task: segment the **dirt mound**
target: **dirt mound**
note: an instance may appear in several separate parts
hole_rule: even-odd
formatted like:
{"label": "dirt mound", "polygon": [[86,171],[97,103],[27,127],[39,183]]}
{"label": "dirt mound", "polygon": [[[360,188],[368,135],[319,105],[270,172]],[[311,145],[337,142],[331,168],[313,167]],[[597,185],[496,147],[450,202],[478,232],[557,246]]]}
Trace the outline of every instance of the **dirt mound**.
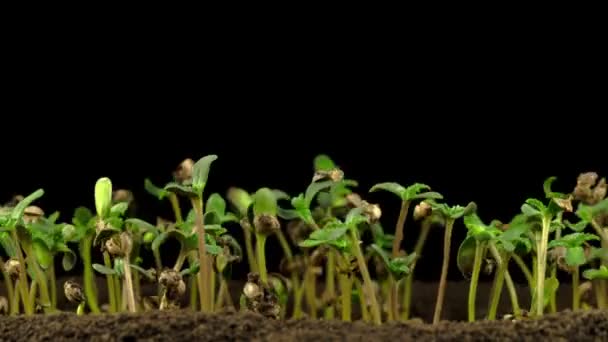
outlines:
{"label": "dirt mound", "polygon": [[5,341],[68,341],[72,340],[103,341],[190,341],[316,341],[391,341],[489,341],[529,341],[536,340],[608,341],[608,312],[597,311],[565,312],[546,316],[539,320],[478,322],[472,324],[461,322],[442,322],[436,326],[418,323],[388,323],[380,327],[361,322],[313,321],[308,319],[281,321],[269,320],[253,314],[237,313],[221,313],[213,315],[206,315],[185,310],[166,312],[155,311],[137,314],[112,314],[77,316],[71,313],[63,313],[25,317],[0,317],[0,340]]}

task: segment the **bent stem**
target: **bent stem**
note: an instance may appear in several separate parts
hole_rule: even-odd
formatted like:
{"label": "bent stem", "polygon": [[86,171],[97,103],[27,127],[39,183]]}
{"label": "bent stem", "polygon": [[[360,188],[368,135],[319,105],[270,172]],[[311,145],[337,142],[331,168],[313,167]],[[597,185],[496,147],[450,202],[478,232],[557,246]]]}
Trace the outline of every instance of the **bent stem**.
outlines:
{"label": "bent stem", "polygon": [[442,308],[445,294],[450,256],[450,248],[452,231],[454,223],[454,219],[448,218],[446,222],[444,238],[444,242],[443,261],[441,274],[436,303],[433,319],[433,324],[439,323],[441,316]]}
{"label": "bent stem", "polygon": [[180,207],[178,198],[176,194],[171,192],[168,196],[170,202],[173,210],[176,221],[177,224],[181,224],[183,221],[181,209]]}
{"label": "bent stem", "polygon": [[[509,269],[505,270],[505,283],[506,283],[510,298],[514,315],[517,317],[521,317],[521,312],[518,300],[516,288],[508,270]],[[504,261],[507,262],[509,261]]]}
{"label": "bent stem", "polygon": [[493,286],[492,291],[488,313],[488,320],[493,320],[496,318],[497,310],[503,286],[505,275],[507,268],[507,261],[502,258],[496,247],[494,243],[490,242],[489,247],[492,254],[498,265],[498,268],[496,272]]}
{"label": "bent stem", "polygon": [[471,322],[475,321],[475,310],[477,286],[480,273],[482,256],[483,254],[483,245],[480,241],[476,240],[475,254],[472,275],[469,289],[468,302],[468,321]]}
{"label": "bent stem", "polygon": [[[409,319],[411,303],[412,291],[414,272],[417,261],[417,258],[412,264],[410,273],[407,275],[404,288],[404,296],[403,301],[404,311],[402,317],[403,321]],[[421,254],[431,227],[431,220],[425,220],[422,225],[420,234],[416,243],[414,250],[417,256],[420,256]]]}
{"label": "bent stem", "polygon": [[[365,259],[361,251],[358,237],[355,229],[350,229],[350,231],[352,242],[352,250],[357,260],[360,271],[364,282],[363,287],[365,291],[369,297],[371,309],[371,314],[374,324],[381,325],[381,320],[380,309],[378,303],[374,290],[372,282],[367,266]],[[362,300],[365,302],[365,299]]]}
{"label": "bent stem", "polygon": [[17,257],[22,270],[19,274],[19,289],[21,292],[21,296],[24,306],[25,316],[34,314],[32,307],[29,303],[28,288],[28,283],[26,273],[26,266],[25,261],[19,240],[15,228],[11,232],[12,237],[16,244]]}
{"label": "bent stem", "polygon": [[531,291],[534,287],[534,279],[532,274],[529,268],[521,258],[520,256],[516,254],[512,254],[511,257],[515,262],[518,266],[524,275],[528,283],[528,285]]}

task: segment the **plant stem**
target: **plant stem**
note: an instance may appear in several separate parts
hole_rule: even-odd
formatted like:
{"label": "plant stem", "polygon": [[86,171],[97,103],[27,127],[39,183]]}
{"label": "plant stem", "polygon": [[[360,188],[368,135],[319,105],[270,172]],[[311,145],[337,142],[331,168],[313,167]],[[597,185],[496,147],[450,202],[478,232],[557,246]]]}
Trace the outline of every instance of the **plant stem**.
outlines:
{"label": "plant stem", "polygon": [[573,269],[572,276],[572,310],[575,311],[579,309],[580,307],[580,303],[579,282],[579,266],[575,266]]}
{"label": "plant stem", "polygon": [[127,298],[127,304],[128,310],[132,313],[136,313],[137,309],[135,302],[134,290],[133,285],[133,281],[130,264],[129,255],[124,256],[124,278],[125,284],[124,284],[126,292]]}
{"label": "plant stem", "polygon": [[32,309],[35,313],[35,301],[37,293],[38,288],[38,284],[37,280],[34,279],[30,284],[30,288],[28,298],[30,305],[32,305]]}
{"label": "plant stem", "polygon": [[371,314],[374,324],[381,325],[381,317],[380,310],[371,279],[364,256],[363,255],[360,248],[360,242],[355,229],[349,229],[352,241],[352,251],[356,258],[358,263],[359,269],[363,278],[364,282],[363,287],[365,291],[369,297],[370,303]]}
{"label": "plant stem", "polygon": [[405,222],[406,220],[410,203],[409,201],[402,201],[401,207],[395,231],[395,237],[393,241],[392,252],[392,256],[395,257],[399,256],[399,252],[404,235],[403,231]]}
{"label": "plant stem", "polygon": [[10,315],[13,316],[18,314],[19,312],[19,303],[21,299],[20,291],[21,287],[19,285],[19,279],[16,279],[15,281],[14,288],[18,290],[14,292],[14,296],[12,298],[10,309]]}
{"label": "plant stem", "polygon": [[488,313],[488,320],[495,320],[503,286],[504,281],[505,273],[507,269],[507,261],[503,259],[497,249],[493,242],[490,242],[489,245],[490,250],[498,265],[498,268],[495,275],[490,302]]}
{"label": "plant stem", "polygon": [[51,262],[48,271],[48,275],[51,289],[50,290],[50,294],[51,306],[54,311],[57,307],[57,293],[56,282],[55,267],[54,262]]}
{"label": "plant stem", "polygon": [[434,315],[433,320],[433,324],[439,323],[441,316],[442,308],[445,294],[450,256],[450,251],[451,237],[454,223],[454,219],[450,218],[447,218],[446,222],[444,238],[444,242],[443,261],[441,274],[436,303]]}
{"label": "plant stem", "polygon": [[160,252],[158,249],[153,249],[153,254],[157,271],[157,275],[158,273],[159,275],[163,268],[163,266],[161,257]]}
{"label": "plant stem", "polygon": [[195,220],[198,236],[198,249],[200,269],[198,273],[198,281],[200,304],[203,312],[210,313],[212,305],[210,301],[211,300],[210,291],[210,275],[211,267],[206,251],[205,232],[203,218],[203,203],[202,198],[198,197],[192,199],[192,203],[195,213]]}
{"label": "plant stem", "polygon": [[[282,230],[278,230],[276,234],[281,247],[289,264],[293,264],[293,254],[291,250],[290,246]],[[290,275],[292,286],[292,290],[294,294],[297,293],[298,289],[300,288],[299,279],[296,273],[291,271]],[[294,316],[296,307],[294,305]],[[253,261],[255,262],[255,257]],[[297,295],[296,298],[297,301]],[[286,311],[281,311],[284,312]]]}
{"label": "plant stem", "polygon": [[[118,304],[116,301],[116,290],[115,286],[114,275],[106,275],[108,291],[108,295],[110,306],[110,313],[114,313],[118,312]],[[104,262],[104,266],[111,269],[112,265],[109,253],[105,250],[103,253]]]}
{"label": "plant stem", "polygon": [[173,268],[174,271],[178,272],[180,271],[187,256],[184,250],[183,244],[180,241],[180,250],[177,258]]}
{"label": "plant stem", "polygon": [[[328,252],[327,259],[326,280],[326,284],[325,288],[327,297],[329,297],[332,301],[335,300],[336,295],[335,282],[335,266],[336,258],[335,253],[336,253],[333,249]],[[334,305],[327,305],[324,314],[324,319],[333,319],[335,315],[335,309]]]}
{"label": "plant stem", "polygon": [[317,318],[317,311],[316,288],[316,277],[312,266],[307,268],[307,272],[305,274],[304,285],[306,298],[309,309],[310,316],[313,320]]}
{"label": "plant stem", "polygon": [[267,273],[266,263],[265,256],[265,248],[266,236],[262,234],[256,234],[256,249],[257,255],[258,269],[261,281],[265,284],[268,284]]}
{"label": "plant stem", "polygon": [[[301,283],[299,288],[294,288],[294,310],[292,316],[294,318],[301,318],[303,313],[302,306],[304,291],[305,287],[305,283]],[[304,279],[306,279],[306,275],[308,271],[306,269]]]}
{"label": "plant stem", "polygon": [[15,296],[13,284],[8,274],[5,270],[4,267],[4,263],[2,258],[0,255],[0,272],[2,273],[7,294],[10,307],[10,311],[12,314],[13,308],[13,297]]}
{"label": "plant stem", "polygon": [[[556,297],[557,291],[553,291],[551,294],[549,301],[549,306],[551,314],[552,313],[556,313],[557,311]],[[555,263],[551,265],[551,278],[556,280],[557,276],[557,266]],[[555,230],[555,239],[557,240],[561,238],[561,230],[558,226]]]}
{"label": "plant stem", "polygon": [[[47,281],[45,274],[42,270],[31,249],[29,246],[27,251],[26,249],[26,253],[28,256],[28,264],[31,266],[37,281],[40,294],[40,298],[41,304],[45,313],[54,311],[51,304]],[[30,303],[33,309],[35,309],[35,303]]]}
{"label": "plant stem", "polygon": [[250,229],[251,225],[248,223],[242,225],[243,232],[244,234],[245,244],[247,256],[250,272],[258,273],[258,268],[256,259],[252,242],[252,234]]}
{"label": "plant stem", "polygon": [[398,299],[399,285],[399,281],[395,280],[393,276],[391,276],[393,275],[389,276],[390,291],[389,300],[389,311],[393,312],[392,313],[391,317],[392,316],[394,320],[398,320],[399,318]]}
{"label": "plant stem", "polygon": [[[508,290],[512,306],[513,312],[516,317],[520,317],[521,316],[521,312],[518,300],[518,297],[516,289],[507,267],[505,270],[505,282],[507,286],[507,290]],[[504,261],[507,262],[509,261]]]}
{"label": "plant stem", "polygon": [[603,286],[604,282],[602,280],[596,279],[597,280],[593,280],[593,286],[595,290],[596,295],[597,307],[600,309],[605,309],[606,307],[606,300],[605,287]]}
{"label": "plant stem", "polygon": [[[407,275],[404,288],[404,294],[403,303],[404,311],[402,317],[403,320],[408,320],[410,315],[411,305],[412,289],[414,274],[415,267],[417,263],[417,258],[412,264],[410,273]],[[422,225],[420,234],[416,243],[414,250],[418,259],[421,254],[431,227],[431,222],[433,222],[429,219],[424,221]]]}
{"label": "plant stem", "polygon": [[533,289],[534,285],[534,279],[532,274],[528,267],[518,254],[512,254],[511,257],[515,262],[518,266],[524,275],[528,283],[530,289]]}
{"label": "plant stem", "polygon": [[472,275],[470,282],[469,292],[468,299],[468,321],[471,322],[475,321],[476,298],[477,286],[480,273],[482,257],[483,253],[483,245],[481,241],[476,240],[475,254]]}
{"label": "plant stem", "polygon": [[537,284],[536,289],[536,310],[535,312],[537,316],[542,316],[544,308],[544,287],[546,271],[547,248],[550,224],[550,219],[544,216],[543,215],[542,224],[542,230],[540,240],[538,238],[538,233],[536,233],[537,241],[537,252],[538,256],[537,263],[537,267],[538,271],[536,280]]}
{"label": "plant stem", "polygon": [[168,196],[173,210],[177,224],[181,224],[183,221],[182,214],[177,195],[174,193],[169,193],[169,195]]}
{"label": "plant stem", "polygon": [[83,260],[84,275],[84,279],[83,279],[85,295],[87,302],[91,312],[96,313],[100,313],[100,311],[97,300],[97,292],[95,286],[95,276],[92,268],[91,255],[91,250],[92,246],[93,236],[89,234],[82,240],[81,256]]}
{"label": "plant stem", "polygon": [[360,307],[362,318],[364,322],[369,322],[370,320],[370,314],[367,305],[363,286],[358,278],[356,281],[356,286],[357,290],[359,293],[359,297]]}
{"label": "plant stem", "polygon": [[341,290],[341,310],[342,314],[341,315],[342,321],[351,322],[352,289],[352,279],[346,274],[340,274],[339,279],[340,286]]}
{"label": "plant stem", "polygon": [[26,264],[16,231],[16,229],[12,229],[11,234],[13,239],[15,243],[17,255],[21,271],[19,273],[19,283],[21,294],[22,299],[24,306],[25,316],[34,314],[29,303],[28,288],[28,284],[26,272]]}
{"label": "plant stem", "polygon": [[190,306],[192,311],[196,311],[197,309],[198,291],[197,282],[197,278],[194,277],[190,277]]}

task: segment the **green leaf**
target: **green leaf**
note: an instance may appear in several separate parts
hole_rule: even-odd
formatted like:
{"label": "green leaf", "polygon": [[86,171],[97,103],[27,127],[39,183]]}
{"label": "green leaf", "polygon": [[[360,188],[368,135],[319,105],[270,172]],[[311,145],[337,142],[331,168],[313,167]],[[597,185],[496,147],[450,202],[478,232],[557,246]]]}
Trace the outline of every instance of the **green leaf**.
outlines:
{"label": "green leaf", "polygon": [[[545,212],[547,209],[546,207],[540,200],[532,198],[530,198],[526,200],[525,203],[529,205],[541,213]],[[523,206],[522,209],[523,211]]]}
{"label": "green leaf", "polygon": [[[420,194],[421,191],[426,190],[430,190],[430,186],[420,183],[414,183],[406,188],[405,192],[403,195],[403,199],[407,200],[411,200],[415,198],[420,195],[424,195],[424,193]],[[432,198],[441,199],[443,198],[440,194],[436,193],[434,193],[438,195],[431,195],[427,198]],[[425,198],[427,197],[423,197],[421,198]]]}
{"label": "green leaf", "polygon": [[514,252],[516,247],[511,241],[502,239],[503,238],[499,238],[500,244],[501,242],[501,247],[505,250],[510,253]]}
{"label": "green leaf", "polygon": [[208,155],[198,160],[194,165],[193,170],[192,187],[199,197],[201,197],[208,180],[208,176],[211,164],[218,158],[217,155]]}
{"label": "green leaf", "polygon": [[328,171],[332,170],[336,168],[335,164],[329,156],[325,154],[318,154],[314,159],[314,170],[317,171]]}
{"label": "green leaf", "polygon": [[76,226],[84,226],[88,225],[88,224],[93,217],[93,214],[88,208],[84,207],[79,207],[75,209],[74,214],[72,221],[72,223]]}
{"label": "green leaf", "polygon": [[16,205],[11,212],[11,220],[14,222],[11,224],[15,225],[18,220],[21,219],[26,208],[32,204],[35,201],[40,198],[44,195],[44,189],[39,189],[26,197],[18,203]]}
{"label": "green leaf", "polygon": [[66,248],[60,248],[63,253],[62,262],[62,266],[65,271],[69,271],[72,270],[75,265],[77,258],[76,254],[72,251],[66,246],[64,247]]}
{"label": "green leaf", "polygon": [[557,180],[557,177],[553,176],[546,179],[543,184],[543,188],[545,195],[547,198],[551,198],[553,197],[553,193],[551,190],[551,186],[554,181]]}
{"label": "green leaf", "polygon": [[578,217],[584,221],[589,222],[593,221],[593,215],[592,211],[591,206],[583,204],[584,203],[579,203],[579,205],[575,213]]}
{"label": "green leaf", "polygon": [[439,200],[443,199],[443,195],[437,192],[429,191],[430,192],[426,192],[419,194],[418,194],[412,197],[412,199],[428,199]]}
{"label": "green leaf", "polygon": [[57,220],[59,218],[60,214],[58,211],[55,211],[54,213],[50,215],[47,219],[48,222],[54,224]]}
{"label": "green leaf", "polygon": [[380,190],[390,192],[396,195],[404,201],[407,194],[406,193],[407,189],[398,183],[394,182],[382,182],[384,183],[380,183],[376,184],[370,188],[369,192],[376,192]]}
{"label": "green leaf", "polygon": [[304,198],[307,208],[309,208],[312,201],[318,192],[324,189],[329,188],[335,182],[331,181],[319,181],[321,182],[316,182],[312,183],[308,186],[304,196]]}
{"label": "green leaf", "polygon": [[521,211],[524,215],[531,216],[541,215],[541,212],[536,209],[529,204],[525,203],[521,206]]}
{"label": "green leaf", "polygon": [[9,234],[5,232],[0,232],[0,246],[10,258],[12,258],[16,257],[16,248]]}
{"label": "green leaf", "polygon": [[564,222],[567,227],[576,232],[582,232],[589,224],[590,223],[584,220],[581,220],[576,223],[572,223],[567,220],[562,221]]}
{"label": "green leaf", "polygon": [[258,190],[254,195],[254,208],[253,206],[254,215],[271,215],[276,216],[278,209],[277,200],[272,190],[265,187]]}
{"label": "green leaf", "polygon": [[162,244],[166,240],[168,236],[167,232],[162,232],[154,238],[151,245],[151,249],[155,251],[159,251]]}
{"label": "green leaf", "polygon": [[226,203],[225,201],[219,193],[214,193],[209,196],[209,197],[206,204],[206,212],[213,212],[217,213],[220,217],[223,217],[225,213],[226,209]]}
{"label": "green leaf", "polygon": [[219,246],[206,244],[206,252],[211,255],[218,255],[222,253],[223,251],[223,249]]}
{"label": "green leaf", "polygon": [[189,275],[194,275],[199,272],[200,268],[200,264],[197,262],[195,262],[192,264],[187,268],[181,271],[180,273],[182,276]]}
{"label": "green leaf", "polygon": [[332,241],[337,239],[345,235],[348,229],[347,227],[339,227],[337,228],[325,228],[313,231],[310,235],[308,239],[327,241]]}
{"label": "green leaf", "polygon": [[578,247],[567,248],[566,251],[565,260],[567,264],[568,265],[573,267],[577,266],[580,266],[586,263],[586,260],[584,251],[583,247]]}
{"label": "green leaf", "polygon": [[160,200],[161,200],[168,195],[168,191],[153,184],[149,178],[145,178],[144,183],[144,188],[146,191]]}
{"label": "green leaf", "polygon": [[572,233],[563,236],[559,239],[550,241],[548,245],[549,247],[562,246],[570,248],[582,246],[584,242],[594,240],[601,240],[597,235],[589,233]]}
{"label": "green leaf", "polygon": [[466,280],[470,278],[475,260],[475,251],[477,243],[476,239],[472,236],[467,236],[462,242],[459,247],[457,255],[457,266],[460,271]]}
{"label": "green leaf", "polygon": [[140,233],[141,232],[142,233],[150,231],[157,231],[158,229],[157,227],[143,220],[136,218],[129,218],[125,220],[125,224],[129,224],[137,227]]}
{"label": "green leaf", "polygon": [[252,198],[247,191],[241,188],[235,187],[229,188],[226,196],[231,205],[235,207],[241,217],[245,217],[247,214],[247,210],[253,202]]}
{"label": "green leaf", "polygon": [[372,244],[368,247],[379,256],[380,256],[383,262],[388,269],[389,262],[390,262],[388,253],[379,246],[375,244]]}
{"label": "green leaf", "polygon": [[221,217],[217,212],[213,211],[207,211],[204,215],[203,217],[203,221],[205,225],[216,224],[221,224]]}
{"label": "green leaf", "polygon": [[32,248],[37,261],[43,269],[48,269],[53,262],[53,256],[51,252],[47,246],[42,240],[38,239],[32,239]]}
{"label": "green leaf", "polygon": [[395,280],[398,281],[402,279],[410,273],[410,265],[407,258],[403,257],[397,257],[392,259],[389,263],[388,268],[392,275]]}
{"label": "green leaf", "polygon": [[198,194],[194,191],[192,187],[174,182],[170,182],[165,185],[164,190],[174,193],[181,196],[192,197],[198,196]]}
{"label": "green leaf", "polygon": [[112,184],[111,180],[107,177],[103,177],[98,179],[95,185],[95,204],[97,215],[102,218],[106,218],[110,213],[110,209],[112,201]]}
{"label": "green leaf", "polygon": [[322,240],[307,239],[307,240],[302,241],[298,244],[300,247],[311,248],[309,247],[314,247],[327,243],[327,241]]}
{"label": "green leaf", "polygon": [[284,209],[279,207],[277,212],[277,216],[285,220],[292,220],[298,218],[299,216],[298,212],[296,210],[288,209]]}
{"label": "green leaf", "polygon": [[352,208],[348,213],[345,219],[345,223],[348,227],[352,227],[353,228],[357,226],[361,223],[369,221],[368,220],[368,219],[364,214],[363,216],[363,212],[362,208]]}
{"label": "green leaf", "polygon": [[124,215],[128,208],[128,202],[120,202],[113,205],[110,210],[110,215],[115,217],[119,217],[124,216]]}
{"label": "green leaf", "polygon": [[588,269],[583,272],[583,277],[590,280],[602,279],[603,280],[608,280],[608,269],[605,265],[601,265],[598,269]]}

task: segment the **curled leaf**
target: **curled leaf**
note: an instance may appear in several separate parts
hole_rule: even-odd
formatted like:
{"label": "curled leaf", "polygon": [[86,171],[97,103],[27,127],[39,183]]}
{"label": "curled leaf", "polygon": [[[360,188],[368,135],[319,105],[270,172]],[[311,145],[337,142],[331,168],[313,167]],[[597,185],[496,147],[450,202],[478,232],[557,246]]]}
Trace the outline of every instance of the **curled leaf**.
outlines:
{"label": "curled leaf", "polygon": [[192,187],[196,194],[200,197],[206,185],[208,180],[208,176],[211,164],[219,157],[216,155],[209,155],[200,159],[194,164],[193,169],[192,183]]}

